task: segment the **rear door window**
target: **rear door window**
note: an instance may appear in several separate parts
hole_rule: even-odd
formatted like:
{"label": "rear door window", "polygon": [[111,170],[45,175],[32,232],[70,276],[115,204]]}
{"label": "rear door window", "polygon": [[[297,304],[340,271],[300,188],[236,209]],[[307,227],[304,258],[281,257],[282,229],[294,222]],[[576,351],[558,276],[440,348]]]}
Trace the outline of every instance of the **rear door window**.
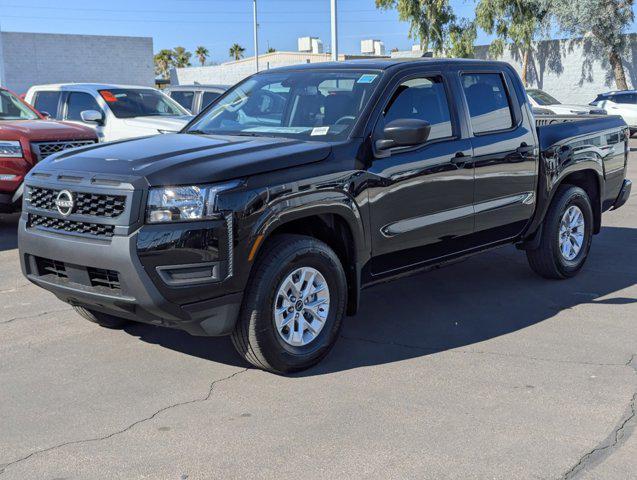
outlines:
{"label": "rear door window", "polygon": [[101,109],[92,95],[81,92],[71,92],[68,97],[67,104],[66,120],[82,121],[81,114],[83,111],[92,110],[101,112]]}
{"label": "rear door window", "polygon": [[170,97],[179,103],[183,107],[191,111],[192,111],[194,98],[196,93],[193,91],[170,91]]}
{"label": "rear door window", "polygon": [[45,113],[49,114],[52,118],[59,119],[58,114],[58,106],[61,94],[61,92],[57,91],[40,91],[35,94],[34,107],[41,113]]}
{"label": "rear door window", "polygon": [[462,74],[462,85],[469,110],[473,132],[477,134],[510,129],[513,125],[513,119],[510,102],[502,75],[497,73]]}

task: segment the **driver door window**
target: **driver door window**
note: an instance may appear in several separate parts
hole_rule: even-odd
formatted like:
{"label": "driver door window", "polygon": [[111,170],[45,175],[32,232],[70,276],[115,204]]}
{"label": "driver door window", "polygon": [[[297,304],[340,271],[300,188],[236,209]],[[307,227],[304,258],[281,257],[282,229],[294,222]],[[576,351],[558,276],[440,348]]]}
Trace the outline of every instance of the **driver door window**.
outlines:
{"label": "driver door window", "polygon": [[76,92],[71,92],[68,97],[65,119],[72,121],[82,121],[81,114],[84,111],[92,110],[102,112],[102,111],[94,98],[90,95],[86,93]]}
{"label": "driver door window", "polygon": [[431,129],[428,140],[433,140],[450,137],[453,135],[450,111],[443,82],[439,76],[429,78],[415,78],[405,81],[399,85],[384,110],[384,119],[385,125],[396,119],[417,119],[429,122]]}

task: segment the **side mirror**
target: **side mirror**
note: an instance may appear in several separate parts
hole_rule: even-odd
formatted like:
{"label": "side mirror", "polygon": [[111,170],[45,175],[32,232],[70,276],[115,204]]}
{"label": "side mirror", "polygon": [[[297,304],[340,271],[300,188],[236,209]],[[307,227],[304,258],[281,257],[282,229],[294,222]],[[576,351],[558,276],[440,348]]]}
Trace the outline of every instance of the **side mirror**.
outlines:
{"label": "side mirror", "polygon": [[398,119],[392,121],[385,126],[383,130],[383,138],[376,141],[375,145],[377,150],[382,151],[397,147],[409,146],[413,146],[425,143],[430,134],[431,126],[427,121],[416,119]]}
{"label": "side mirror", "polygon": [[50,113],[45,111],[42,111],[40,112],[43,117],[45,117],[45,119],[51,119],[51,117]]}
{"label": "side mirror", "polygon": [[104,120],[101,112],[94,110],[85,110],[80,113],[81,118],[83,122],[88,123],[94,123],[98,125],[103,125]]}

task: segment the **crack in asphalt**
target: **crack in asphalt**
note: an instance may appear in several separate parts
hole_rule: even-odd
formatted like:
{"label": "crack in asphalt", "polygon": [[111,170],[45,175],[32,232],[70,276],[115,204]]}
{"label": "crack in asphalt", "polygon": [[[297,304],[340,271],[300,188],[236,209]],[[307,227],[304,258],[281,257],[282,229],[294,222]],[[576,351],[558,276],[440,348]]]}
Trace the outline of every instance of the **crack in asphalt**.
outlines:
{"label": "crack in asphalt", "polygon": [[597,366],[603,366],[624,367],[628,364],[620,363],[601,363],[572,360],[568,360],[547,358],[518,354],[496,352],[465,349],[459,349],[448,346],[439,346],[427,347],[419,345],[385,341],[379,340],[375,340],[362,337],[352,337],[341,334],[341,338],[347,340],[364,342],[382,345],[394,346],[425,351],[431,353],[435,353],[447,351],[448,353],[485,355],[496,356],[511,358],[519,358],[537,361],[556,363],[584,365]]}
{"label": "crack in asphalt", "polygon": [[4,474],[7,468],[27,460],[37,455],[55,450],[67,446],[93,442],[97,442],[109,439],[124,433],[141,424],[152,420],[163,412],[182,406],[191,404],[204,402],[210,399],[213,393],[214,387],[219,383],[227,381],[251,369],[245,368],[225,377],[212,381],[206,395],[200,398],[179,402],[166,406],[156,411],[151,415],[138,420],[130,424],[124,428],[103,436],[79,440],[65,442],[46,448],[34,451],[20,458],[5,464],[0,464],[0,476]]}
{"label": "crack in asphalt", "polygon": [[10,319],[6,320],[0,321],[0,325],[10,323],[17,320],[25,319],[38,318],[47,315],[55,313],[65,312],[73,310],[72,308],[63,308],[65,309],[52,310],[40,313],[36,315],[30,315],[14,317]]}
{"label": "crack in asphalt", "polygon": [[[595,447],[583,455],[576,464],[560,477],[560,480],[571,480],[577,478],[580,474],[601,463],[613,453],[618,448],[627,441],[634,431],[637,426],[637,390],[633,395],[624,413],[609,435]],[[624,365],[633,369],[633,372],[637,374],[637,366],[635,363],[636,354],[633,354],[628,362]]]}

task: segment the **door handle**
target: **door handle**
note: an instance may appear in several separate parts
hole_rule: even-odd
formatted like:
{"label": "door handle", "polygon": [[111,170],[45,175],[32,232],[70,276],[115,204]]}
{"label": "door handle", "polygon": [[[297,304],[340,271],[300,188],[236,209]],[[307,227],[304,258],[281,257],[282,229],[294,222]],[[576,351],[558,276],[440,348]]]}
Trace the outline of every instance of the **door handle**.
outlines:
{"label": "door handle", "polygon": [[451,159],[451,163],[459,168],[464,168],[469,162],[470,164],[470,157],[466,155],[462,152],[457,152],[453,158]]}
{"label": "door handle", "polygon": [[527,154],[532,153],[535,151],[535,147],[531,145],[526,145],[528,144],[524,143],[518,147],[515,151],[515,152],[520,154],[521,155],[529,155]]}

